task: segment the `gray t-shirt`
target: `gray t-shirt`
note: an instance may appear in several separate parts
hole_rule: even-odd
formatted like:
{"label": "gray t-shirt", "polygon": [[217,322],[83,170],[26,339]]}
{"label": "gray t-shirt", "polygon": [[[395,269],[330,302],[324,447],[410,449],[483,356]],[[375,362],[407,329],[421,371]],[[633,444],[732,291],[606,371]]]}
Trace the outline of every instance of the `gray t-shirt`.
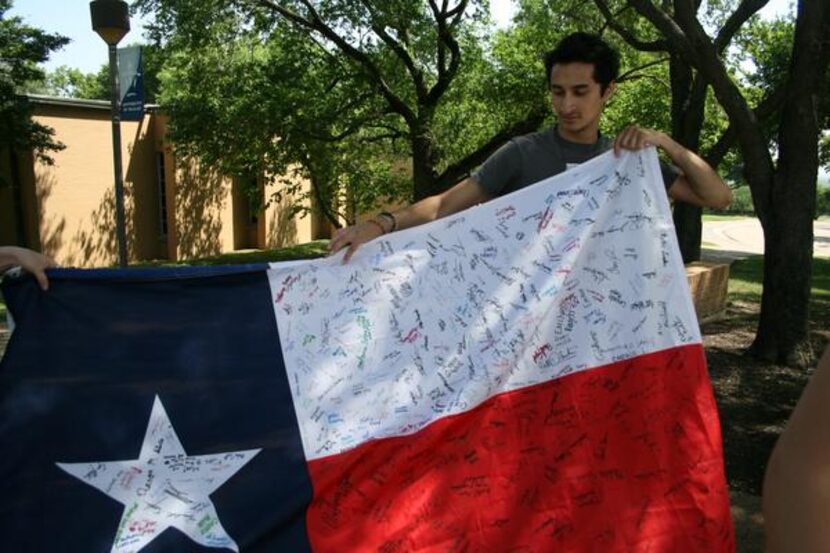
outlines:
{"label": "gray t-shirt", "polygon": [[[489,193],[494,197],[504,195],[565,171],[571,167],[582,163],[609,150],[614,144],[610,138],[600,135],[596,143],[592,144],[575,143],[562,139],[555,126],[545,130],[525,135],[512,139],[493,154],[476,170],[472,174],[472,178]],[[661,162],[661,173],[667,190],[680,174],[678,170],[671,166]]]}

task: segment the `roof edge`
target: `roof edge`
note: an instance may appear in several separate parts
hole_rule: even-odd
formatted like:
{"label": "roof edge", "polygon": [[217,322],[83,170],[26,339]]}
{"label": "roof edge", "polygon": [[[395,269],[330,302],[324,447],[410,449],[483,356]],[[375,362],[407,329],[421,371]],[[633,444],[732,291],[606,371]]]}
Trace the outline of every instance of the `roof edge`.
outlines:
{"label": "roof edge", "polygon": [[[83,99],[60,97],[27,93],[20,95],[33,104],[68,107],[76,107],[103,110],[111,110],[111,102],[106,100]],[[160,106],[156,104],[145,104],[145,111],[152,112],[160,110]]]}

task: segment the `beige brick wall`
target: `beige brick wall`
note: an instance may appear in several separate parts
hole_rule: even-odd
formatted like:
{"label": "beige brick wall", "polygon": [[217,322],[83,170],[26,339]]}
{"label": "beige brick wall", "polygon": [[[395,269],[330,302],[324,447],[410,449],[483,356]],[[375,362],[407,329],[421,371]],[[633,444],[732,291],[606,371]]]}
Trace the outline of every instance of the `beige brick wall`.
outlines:
{"label": "beige brick wall", "polygon": [[[239,249],[289,246],[315,239],[322,232],[316,217],[295,217],[288,207],[289,197],[273,203],[253,220],[248,213],[248,200],[234,193],[234,180],[191,160],[177,158],[166,138],[167,117],[158,112],[151,112],[140,122],[121,122],[128,248],[130,261],[157,259],[185,259],[229,252]],[[63,266],[92,267],[113,266],[117,261],[111,122],[109,108],[105,103],[56,99],[34,99],[34,120],[54,129],[56,139],[66,146],[65,150],[51,154],[55,164],[50,166],[34,160],[30,154],[20,155],[20,177],[24,198],[27,244],[48,254]],[[16,237],[16,220],[10,187],[0,187],[0,237],[5,243],[21,242]],[[160,195],[157,166],[159,154],[163,154],[167,213],[167,236],[162,235]],[[10,176],[6,151],[0,165],[2,176]],[[300,181],[300,194],[308,192],[308,182]],[[279,183],[262,192],[269,196]]]}

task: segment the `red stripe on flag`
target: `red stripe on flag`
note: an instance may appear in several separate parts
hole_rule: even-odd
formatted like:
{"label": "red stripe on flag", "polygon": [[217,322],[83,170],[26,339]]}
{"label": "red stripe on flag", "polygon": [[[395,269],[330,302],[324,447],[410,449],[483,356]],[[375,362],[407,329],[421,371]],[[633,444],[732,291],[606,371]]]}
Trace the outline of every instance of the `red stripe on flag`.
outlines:
{"label": "red stripe on flag", "polygon": [[723,467],[720,428],[701,345],[693,345],[659,352],[566,376],[551,382],[496,396],[469,412],[440,419],[416,434],[369,442],[347,452],[309,462],[315,497],[306,517],[312,549],[319,552],[378,551],[388,553],[410,551],[447,552],[612,552],[729,552],[735,548]]}

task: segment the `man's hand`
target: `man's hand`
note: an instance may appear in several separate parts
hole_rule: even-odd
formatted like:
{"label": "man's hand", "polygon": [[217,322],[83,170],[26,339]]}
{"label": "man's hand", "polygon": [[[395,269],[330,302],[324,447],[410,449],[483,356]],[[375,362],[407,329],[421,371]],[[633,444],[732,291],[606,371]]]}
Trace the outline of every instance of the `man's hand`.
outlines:
{"label": "man's hand", "polygon": [[642,128],[635,125],[631,125],[618,134],[614,142],[614,149],[615,155],[619,155],[622,150],[639,150],[651,146],[659,146],[663,147],[665,143],[666,135],[658,131]]}
{"label": "man's hand", "polygon": [[619,155],[621,150],[638,150],[651,146],[660,147],[668,156],[674,165],[680,169],[681,173],[668,189],[669,196],[673,199],[699,206],[720,209],[728,207],[732,197],[731,190],[709,164],[695,153],[681,145],[665,133],[632,125],[623,130],[614,141],[614,155]]}
{"label": "man's hand", "polygon": [[385,230],[380,223],[374,220],[370,220],[362,223],[336,230],[332,239],[329,244],[329,255],[332,255],[344,248],[348,248],[343,259],[343,264],[347,264],[355,252],[361,245],[374,239],[384,234]]}
{"label": "man's hand", "polygon": [[57,266],[54,261],[48,257],[37,252],[23,248],[12,246],[0,247],[0,269],[5,269],[14,266],[20,266],[27,271],[33,274],[44,291],[48,289],[49,283],[44,271],[48,268]]}

